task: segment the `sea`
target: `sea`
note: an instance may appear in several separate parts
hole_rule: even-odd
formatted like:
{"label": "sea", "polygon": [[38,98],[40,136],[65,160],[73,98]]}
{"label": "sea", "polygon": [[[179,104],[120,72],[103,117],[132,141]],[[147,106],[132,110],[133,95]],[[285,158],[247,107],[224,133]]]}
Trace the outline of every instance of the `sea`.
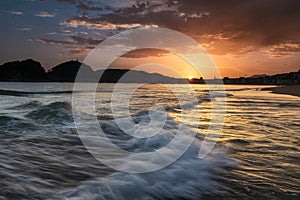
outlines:
{"label": "sea", "polygon": [[[106,137],[123,150],[134,153],[145,152],[153,152],[166,147],[176,136],[179,125],[184,124],[183,134],[194,138],[189,147],[173,162],[159,169],[140,173],[121,171],[104,163],[86,148],[78,132],[78,125],[74,121],[74,96],[72,83],[0,83],[0,199],[122,199],[126,200],[145,199],[149,200],[154,199],[300,199],[300,98],[295,96],[274,94],[262,88],[271,86],[225,85],[225,91],[214,90],[214,95],[210,95],[214,87],[207,89],[206,85],[192,85],[197,100],[186,98],[181,102],[173,91],[187,97],[185,86],[181,84],[146,84],[138,87],[134,84],[118,84],[124,93],[118,94],[115,108],[112,110],[112,96],[115,84],[99,84],[95,90],[89,89],[88,82],[85,89],[76,93],[88,97],[94,94],[96,118]],[[203,158],[198,156],[203,142],[208,136],[207,131],[212,120],[212,103],[226,104],[223,127],[218,136],[212,139],[215,143],[213,149]],[[151,121],[152,127],[143,130],[150,135],[160,120],[165,119],[162,129],[150,137],[138,138],[127,134],[116,124],[128,113],[136,126],[146,125]],[[120,109],[128,112],[117,112],[127,92],[136,87],[130,95],[128,107]],[[83,116],[92,115],[83,107],[75,112]],[[105,146],[99,146],[98,151],[108,153]],[[152,160],[145,160],[144,165],[151,164]],[[167,149],[171,156],[173,149]],[[112,151],[110,159],[115,159]],[[195,115],[195,109],[201,111]],[[130,166],[130,160],[124,164]],[[84,106],[84,98],[80,98]]]}

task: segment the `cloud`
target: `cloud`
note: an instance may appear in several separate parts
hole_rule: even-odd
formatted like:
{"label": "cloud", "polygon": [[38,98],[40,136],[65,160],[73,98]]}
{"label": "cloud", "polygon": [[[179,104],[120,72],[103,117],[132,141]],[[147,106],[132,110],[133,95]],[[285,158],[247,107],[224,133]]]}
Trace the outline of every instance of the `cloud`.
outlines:
{"label": "cloud", "polygon": [[[55,0],[58,2],[69,3],[76,7],[78,16],[70,16],[59,24],[64,28],[80,28],[80,32],[92,32],[88,30],[96,31],[102,36],[110,36],[106,33],[117,33],[123,30],[128,29],[146,26],[158,26],[172,29],[188,35],[204,46],[210,54],[219,55],[226,55],[243,56],[250,52],[259,51],[267,51],[270,56],[285,56],[290,53],[291,45],[286,44],[300,42],[300,13],[298,8],[300,7],[300,1],[296,0],[267,0],[263,1],[259,0],[244,1],[238,0],[161,0],[144,0],[108,1],[100,0],[96,1],[86,0]],[[54,17],[54,14],[50,14],[46,12],[39,12],[40,17]],[[274,54],[279,51],[283,53]]]}
{"label": "cloud", "polygon": [[10,11],[10,14],[15,15],[23,15],[23,12],[19,11]]}
{"label": "cloud", "polygon": [[[66,3],[75,4],[81,1],[85,1],[83,0],[54,0],[57,2]],[[35,0],[25,0],[28,1],[37,1]],[[37,0],[40,1],[47,1],[45,0]]]}
{"label": "cloud", "polygon": [[44,44],[53,44],[61,46],[62,46],[70,51],[68,52],[73,54],[85,52],[94,48],[104,40],[100,39],[96,39],[88,37],[82,37],[73,35],[64,40],[60,40],[52,39],[42,38],[35,40]]}
{"label": "cloud", "polygon": [[94,29],[107,30],[122,29],[126,29],[140,27],[142,26],[142,24],[136,23],[112,23],[109,22],[104,20],[99,20],[96,18],[92,18],[84,16],[79,16],[77,17],[72,17],[64,21],[61,25],[74,28],[80,27],[84,27],[88,29]]}
{"label": "cloud", "polygon": [[157,49],[152,49],[149,48],[145,49],[141,49],[133,51],[130,52],[123,55],[122,56],[122,57],[129,58],[140,58],[155,57],[159,57],[164,56],[170,53],[168,52],[163,50]]}
{"label": "cloud", "polygon": [[82,13],[86,14],[90,11],[103,11],[104,9],[104,7],[92,6],[91,7],[91,3],[79,2],[77,6],[76,6],[78,10],[78,12],[82,12]]}
{"label": "cloud", "polygon": [[55,35],[57,33],[55,32],[48,32],[44,34],[48,35]]}
{"label": "cloud", "polygon": [[32,29],[29,27],[22,27],[20,28],[16,28],[16,30],[21,31],[30,31]]}
{"label": "cloud", "polygon": [[291,43],[287,43],[274,45],[269,49],[266,52],[271,56],[269,57],[276,58],[283,57],[292,55],[296,53],[300,53],[300,43],[295,43],[289,42]]}
{"label": "cloud", "polygon": [[45,11],[41,11],[37,13],[36,12],[35,16],[40,17],[45,17],[43,18],[48,17],[52,17],[50,18],[55,17],[55,14],[51,14]]}
{"label": "cloud", "polygon": [[[85,15],[69,17],[61,25],[75,28],[80,27],[90,29],[111,29],[117,32],[124,29],[150,25],[169,28],[187,34],[196,40],[201,44],[205,44],[209,46],[209,53],[219,55],[231,54],[240,55],[274,46],[288,43],[288,41],[300,42],[300,22],[299,24],[300,14],[299,9],[300,5],[300,1],[296,0],[267,0],[263,1],[259,0],[244,1],[236,0],[229,0],[225,1],[221,0],[177,0],[175,1],[169,0],[138,1],[128,0],[122,7],[114,5],[112,0],[104,9],[110,9],[109,12],[100,13],[98,17]],[[89,11],[100,7],[81,4],[81,10]]]}
{"label": "cloud", "polygon": [[70,45],[74,44],[72,40],[60,40],[50,39],[46,39],[40,38],[42,39],[38,39],[36,40],[45,44],[50,44],[65,45]]}
{"label": "cloud", "polygon": [[95,39],[87,37],[71,36],[71,38],[76,44],[81,45],[90,45],[95,46],[102,42],[104,40]]}
{"label": "cloud", "polygon": [[58,2],[64,2],[73,4],[78,2],[80,0],[55,0]]}
{"label": "cloud", "polygon": [[9,11],[4,10],[2,11],[10,14],[13,15],[23,15],[23,12],[21,11],[17,11],[13,10]]}

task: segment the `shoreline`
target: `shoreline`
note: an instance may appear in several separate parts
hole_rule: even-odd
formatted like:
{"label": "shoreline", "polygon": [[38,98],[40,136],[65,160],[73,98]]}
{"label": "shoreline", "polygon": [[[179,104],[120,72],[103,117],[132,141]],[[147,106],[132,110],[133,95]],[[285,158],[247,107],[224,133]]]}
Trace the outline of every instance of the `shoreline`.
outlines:
{"label": "shoreline", "polygon": [[300,97],[300,85],[287,85],[278,87],[265,88],[261,90],[267,90],[273,92],[271,93],[279,94],[283,94],[295,96]]}

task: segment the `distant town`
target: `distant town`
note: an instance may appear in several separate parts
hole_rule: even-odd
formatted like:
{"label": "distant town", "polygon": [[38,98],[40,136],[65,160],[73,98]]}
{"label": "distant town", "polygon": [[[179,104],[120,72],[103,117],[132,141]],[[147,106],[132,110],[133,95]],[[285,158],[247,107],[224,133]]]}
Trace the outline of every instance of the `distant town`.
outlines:
{"label": "distant town", "polygon": [[[122,69],[115,69],[99,70],[95,71],[89,66],[77,61],[67,61],[56,66],[46,72],[40,63],[31,59],[26,59],[28,60],[10,62],[0,65],[0,81],[3,82],[74,82],[76,78],[79,68],[83,67],[88,76],[86,77],[99,77],[99,82],[112,83],[120,82],[129,83],[179,83],[202,84],[236,84],[259,85],[300,85],[300,71],[273,75],[256,75],[249,77],[232,78],[226,77],[222,79],[217,78],[205,80],[202,78],[184,79],[168,77],[157,73],[149,73],[142,71],[138,71]],[[122,76],[128,72],[129,70],[131,73],[130,79],[121,79]],[[81,81],[89,82],[89,79]]]}
{"label": "distant town", "polygon": [[213,79],[205,80],[202,78],[188,80],[192,84],[199,84],[212,83],[216,83],[221,82],[225,84],[236,84],[257,85],[300,85],[300,70],[296,71],[298,72],[292,72],[273,75],[265,75],[267,74],[260,75],[256,75],[249,77],[245,77],[233,78],[225,77],[222,79]]}

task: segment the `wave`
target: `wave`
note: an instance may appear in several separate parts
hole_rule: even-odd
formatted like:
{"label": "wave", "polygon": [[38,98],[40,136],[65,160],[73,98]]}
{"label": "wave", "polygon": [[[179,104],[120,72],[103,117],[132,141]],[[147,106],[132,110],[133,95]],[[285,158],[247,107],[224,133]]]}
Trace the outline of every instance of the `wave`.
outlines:
{"label": "wave", "polygon": [[[51,197],[61,199],[65,198],[76,199],[129,199],[133,200],[138,199],[198,199],[202,196],[223,193],[222,187],[218,183],[222,178],[222,172],[227,168],[233,167],[235,164],[226,154],[223,148],[219,145],[204,159],[199,159],[198,154],[203,141],[196,138],[189,148],[180,158],[170,165],[158,171],[138,174],[121,172],[116,172],[105,177],[83,182],[77,187],[71,188]],[[129,136],[122,131],[118,126],[116,120],[123,120],[120,119],[100,121],[100,124],[107,137],[115,144],[122,148],[134,153],[143,152],[151,152],[161,148],[170,148],[166,146],[176,135],[180,124],[172,119],[169,115],[162,130],[155,135],[147,138],[137,138]],[[141,129],[135,128],[149,123],[150,118],[147,112],[141,112],[132,117],[136,125],[132,129],[128,128],[132,132],[141,132]],[[154,111],[156,117],[151,118],[156,125],[160,123],[165,114],[159,111]],[[185,137],[193,137],[192,129],[186,127],[182,130]],[[180,149],[182,144],[180,142],[175,144],[174,149],[168,149],[167,152],[172,154],[175,149]],[[143,130],[152,134],[152,128]],[[144,165],[151,164],[152,160],[148,160]],[[131,167],[130,161],[127,167]]]}
{"label": "wave", "polygon": [[250,145],[251,143],[252,142],[242,139],[231,139],[227,141],[230,143],[241,145]]}
{"label": "wave", "polygon": [[9,116],[2,116],[4,115],[0,116],[0,139],[14,138],[18,137],[23,136],[27,133],[31,131],[35,131],[37,128],[34,123],[31,122],[25,119]]}
{"label": "wave", "polygon": [[64,192],[61,194],[56,196],[56,198],[81,199],[129,199],[133,200],[138,199],[198,199],[206,195],[222,194],[225,193],[221,188],[217,181],[217,180],[222,178],[216,174],[217,169],[231,166],[231,164],[227,162],[225,157],[220,154],[211,155],[208,159],[201,160],[191,155],[162,170],[156,172],[144,174],[136,174],[116,173],[100,179],[81,183],[82,185]]}
{"label": "wave", "polygon": [[[185,153],[182,157],[169,166],[158,171],[140,174],[134,174],[119,172],[114,173],[103,178],[95,179],[90,181],[82,182],[80,186],[67,190],[59,194],[54,196],[55,198],[86,199],[129,199],[133,200],[138,199],[198,199],[203,196],[208,195],[221,194],[225,193],[218,181],[222,180],[222,172],[226,168],[234,167],[234,163],[220,149],[216,149],[204,159],[199,159],[198,154],[200,143],[194,142],[192,146]],[[159,143],[160,139],[155,141]]]}
{"label": "wave", "polygon": [[237,89],[232,88],[231,89],[227,89],[223,90],[219,89],[203,90],[199,90],[197,91],[206,92],[217,92],[232,91],[243,91],[252,90],[256,90],[259,88],[235,88]]}
{"label": "wave", "polygon": [[45,105],[38,101],[30,101],[30,102],[8,108],[9,112],[5,114],[0,115],[0,127],[2,127],[2,130],[18,130],[22,132],[26,132],[33,127],[37,128],[41,126],[45,126],[48,125],[52,126],[56,123],[61,129],[61,125],[73,122],[72,110],[71,103],[67,102],[55,102]]}
{"label": "wave", "polygon": [[24,104],[18,105],[10,108],[8,109],[17,110],[22,110],[33,109],[39,107],[43,105],[41,102],[37,101],[31,101],[29,102]]}
{"label": "wave", "polygon": [[[172,164],[160,170],[154,172],[138,174],[119,172],[113,172],[103,177],[91,172],[97,167],[96,163],[90,164],[88,169],[84,168],[84,163],[75,164],[81,160],[81,156],[88,156],[85,154],[76,154],[78,147],[74,149],[74,169],[70,169],[70,174],[76,174],[80,168],[83,174],[86,169],[91,174],[88,179],[81,179],[81,182],[75,181],[80,178],[73,177],[67,180],[74,185],[62,191],[49,192],[47,183],[44,187],[40,185],[22,184],[23,190],[29,190],[31,194],[38,198],[59,199],[133,199],[199,199],[201,196],[225,193],[219,182],[222,178],[222,174],[226,169],[234,166],[234,162],[227,156],[223,148],[218,145],[204,160],[197,157],[202,144],[200,138],[196,137],[193,143],[183,155],[176,161]],[[135,124],[134,128],[126,127],[133,133],[146,134],[152,134],[153,129],[139,129],[140,125],[147,125],[152,119],[154,128],[161,124],[162,119],[167,119],[161,131],[151,137],[145,138],[139,138],[133,137],[125,133],[118,125],[122,118],[101,120],[98,121],[104,132],[111,142],[123,149],[134,153],[145,152],[151,152],[166,146],[176,135],[180,124],[167,114],[158,110],[153,110],[151,119],[148,111],[142,111],[133,116],[132,119]],[[34,101],[18,106],[21,108],[29,108],[36,107],[25,115],[23,119],[8,117],[0,118],[0,122],[5,123],[11,123],[16,120],[19,123],[30,122],[41,127],[44,133],[50,131],[59,130],[66,124],[73,123],[72,106],[70,102],[56,102],[45,105],[41,105],[38,101]],[[69,148],[68,144],[69,138],[65,136],[47,134],[46,142],[38,145],[40,140],[34,142],[36,150],[43,152],[47,143],[47,152],[57,152],[57,146],[50,146],[51,142],[60,146],[59,150],[61,154],[67,153]],[[39,179],[39,176],[47,176],[49,182],[55,182],[62,180],[55,177],[65,176],[54,167],[53,169],[48,169],[47,173],[40,171],[41,175],[31,174],[27,175],[29,180]],[[195,134],[186,126],[183,130],[186,137],[191,137]],[[193,102],[182,107],[188,109],[199,102]],[[182,144],[176,143],[174,148],[179,149]],[[106,154],[106,150],[103,146],[101,150]],[[170,155],[174,149],[168,149]],[[39,159],[40,154],[33,154]],[[49,176],[49,174],[54,174],[57,176]],[[3,126],[11,126],[4,123]],[[20,162],[27,162],[26,159]],[[47,194],[42,192],[47,190]],[[70,135],[72,131],[68,130]],[[55,159],[50,162],[56,162]]]}
{"label": "wave", "polygon": [[47,105],[41,106],[26,114],[25,117],[29,118],[40,124],[44,124],[59,123],[57,124],[71,123],[73,120],[71,103],[67,102],[55,102]]}
{"label": "wave", "polygon": [[32,101],[27,103],[16,106],[9,108],[11,110],[21,110],[23,114],[18,113],[17,116],[14,112],[0,115],[0,137],[7,137],[9,134],[13,137],[36,133],[40,131],[41,133],[49,131],[44,128],[48,127],[54,130],[60,130],[63,128],[67,128],[73,126],[73,119],[71,103],[67,102],[56,102],[45,105],[38,101]]}
{"label": "wave", "polygon": [[209,99],[209,98],[213,99],[218,98],[230,97],[234,96],[233,94],[220,92],[212,91],[214,92],[210,92],[209,94],[206,94],[204,99]]}
{"label": "wave", "polygon": [[[0,95],[13,96],[24,96],[40,94],[72,94],[73,92],[73,90],[61,91],[34,91],[30,92],[14,90],[6,90],[0,89]],[[77,93],[81,91],[76,91]],[[84,92],[86,92],[85,90]]]}
{"label": "wave", "polygon": [[0,128],[1,126],[2,130],[15,129],[19,127],[22,128],[27,128],[33,126],[32,123],[30,123],[25,119],[9,116],[0,116]]}
{"label": "wave", "polygon": [[[101,127],[111,141],[123,149],[132,152],[151,152],[161,148],[165,146],[173,139],[176,134],[179,127],[179,124],[170,117],[163,112],[156,110],[151,111],[152,118],[150,120],[149,111],[143,111],[133,116],[132,115],[133,126],[127,123],[127,118],[119,118],[112,120],[100,121]],[[133,137],[132,135],[147,136],[154,135],[150,137],[144,138]],[[164,119],[166,119],[165,123],[161,124]],[[151,120],[151,125],[147,127],[143,127],[150,124]],[[129,130],[131,135],[126,134]],[[118,126],[122,125],[122,129]]]}

